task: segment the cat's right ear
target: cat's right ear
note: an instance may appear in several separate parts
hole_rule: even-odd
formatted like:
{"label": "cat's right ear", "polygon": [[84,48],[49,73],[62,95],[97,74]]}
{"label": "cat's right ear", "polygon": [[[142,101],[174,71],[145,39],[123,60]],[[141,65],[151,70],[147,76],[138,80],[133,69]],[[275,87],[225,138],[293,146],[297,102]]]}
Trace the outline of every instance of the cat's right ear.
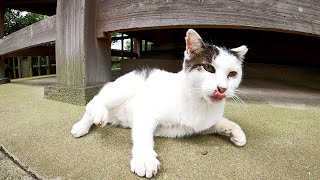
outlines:
{"label": "cat's right ear", "polygon": [[202,39],[198,33],[194,30],[193,29],[189,29],[186,34],[185,41],[186,39],[186,54],[191,57],[202,49],[204,45],[204,43]]}

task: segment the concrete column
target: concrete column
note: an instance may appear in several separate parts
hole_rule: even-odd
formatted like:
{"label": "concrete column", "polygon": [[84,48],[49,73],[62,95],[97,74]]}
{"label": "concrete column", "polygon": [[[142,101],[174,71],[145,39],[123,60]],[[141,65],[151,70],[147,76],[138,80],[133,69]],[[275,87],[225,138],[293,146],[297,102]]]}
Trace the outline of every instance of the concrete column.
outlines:
{"label": "concrete column", "polygon": [[96,0],[57,0],[57,10],[56,25],[57,29],[56,48],[56,65],[58,85],[45,88],[45,98],[81,105],[85,105],[100,89],[106,82],[111,81],[111,37],[110,33],[106,33],[104,38],[96,39]]}

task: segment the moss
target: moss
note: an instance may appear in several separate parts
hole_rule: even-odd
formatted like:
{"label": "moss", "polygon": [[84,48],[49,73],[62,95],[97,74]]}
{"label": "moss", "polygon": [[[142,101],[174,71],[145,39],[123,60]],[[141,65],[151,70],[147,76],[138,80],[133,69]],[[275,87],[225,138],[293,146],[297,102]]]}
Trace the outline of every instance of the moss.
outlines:
{"label": "moss", "polygon": [[90,86],[86,87],[66,86],[58,86],[60,85],[52,86],[46,86],[44,89],[44,97],[45,99],[58,101],[68,103],[82,106],[87,104],[99,91],[103,86],[103,83],[99,85]]}

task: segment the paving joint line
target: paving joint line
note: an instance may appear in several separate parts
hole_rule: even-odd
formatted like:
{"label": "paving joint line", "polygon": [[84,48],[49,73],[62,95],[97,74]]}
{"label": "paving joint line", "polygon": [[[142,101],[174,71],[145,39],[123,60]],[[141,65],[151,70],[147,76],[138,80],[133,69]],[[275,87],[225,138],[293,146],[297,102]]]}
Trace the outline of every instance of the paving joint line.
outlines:
{"label": "paving joint line", "polygon": [[21,169],[24,171],[33,178],[37,180],[41,180],[44,178],[42,178],[36,173],[32,171],[27,167],[29,166],[26,166],[22,165],[19,161],[4,148],[3,145],[0,145],[0,152],[2,153],[8,158],[16,165]]}

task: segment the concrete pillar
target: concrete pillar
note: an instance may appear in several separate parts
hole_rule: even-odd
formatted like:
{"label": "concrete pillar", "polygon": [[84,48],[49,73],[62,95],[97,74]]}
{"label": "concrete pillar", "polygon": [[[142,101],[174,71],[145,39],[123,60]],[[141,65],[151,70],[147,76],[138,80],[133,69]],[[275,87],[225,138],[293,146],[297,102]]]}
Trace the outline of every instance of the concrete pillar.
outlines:
{"label": "concrete pillar", "polygon": [[45,98],[80,105],[85,105],[100,89],[106,82],[111,81],[111,37],[110,33],[106,33],[104,38],[96,39],[96,0],[57,0],[57,10],[56,25],[57,29],[56,46],[56,64],[58,85],[45,88]]}

